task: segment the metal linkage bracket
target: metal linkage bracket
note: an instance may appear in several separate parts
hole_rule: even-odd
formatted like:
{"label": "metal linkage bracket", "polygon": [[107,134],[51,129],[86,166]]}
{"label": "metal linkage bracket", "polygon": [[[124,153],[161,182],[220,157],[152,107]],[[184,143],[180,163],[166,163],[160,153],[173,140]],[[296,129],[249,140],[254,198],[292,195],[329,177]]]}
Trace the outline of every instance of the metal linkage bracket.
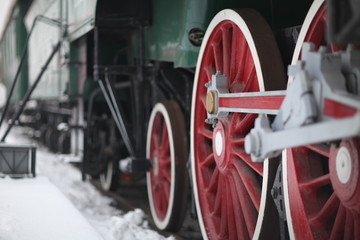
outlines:
{"label": "metal linkage bracket", "polygon": [[262,162],[265,158],[278,156],[283,149],[317,143],[338,140],[343,138],[352,137],[360,135],[360,99],[359,92],[360,76],[359,72],[360,68],[360,51],[356,51],[350,46],[346,51],[339,54],[328,53],[323,46],[317,53],[313,44],[305,43],[302,52],[303,61],[298,61],[296,66],[289,66],[289,75],[294,76],[294,81],[288,88],[285,99],[271,127],[268,119],[263,114],[256,119],[255,126],[245,138],[245,149],[247,153],[251,154],[252,160],[256,162]]}

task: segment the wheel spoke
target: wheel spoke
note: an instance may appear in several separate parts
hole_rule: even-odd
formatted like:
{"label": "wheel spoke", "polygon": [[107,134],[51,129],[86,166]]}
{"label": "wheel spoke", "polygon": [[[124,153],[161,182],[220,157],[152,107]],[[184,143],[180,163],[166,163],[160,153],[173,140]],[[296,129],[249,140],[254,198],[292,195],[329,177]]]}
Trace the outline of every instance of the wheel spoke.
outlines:
{"label": "wheel spoke", "polygon": [[243,161],[252,169],[258,174],[262,176],[263,172],[263,164],[259,163],[256,163],[252,162],[251,157],[250,155],[245,152],[243,151],[245,150],[241,150],[237,151],[232,152],[237,156]]}
{"label": "wheel spoke", "polygon": [[237,239],[249,239],[250,237],[247,230],[244,226],[246,226],[246,224],[244,218],[243,213],[241,209],[242,208],[241,205],[242,204],[240,199],[238,196],[236,187],[234,183],[235,180],[232,177],[231,180],[232,182],[230,183],[232,199],[234,210],[233,212],[236,220],[235,222],[236,224],[237,235]]}
{"label": "wheel spoke", "polygon": [[164,119],[162,126],[162,132],[161,141],[161,145],[167,144],[165,143],[168,142],[169,138],[168,140],[168,133],[165,121]]}
{"label": "wheel spoke", "polygon": [[159,148],[159,144],[158,135],[155,134],[154,133],[151,137],[152,140],[151,140],[154,146],[154,149],[158,149]]}
{"label": "wheel spoke", "polygon": [[[351,213],[351,211],[347,210],[346,213],[345,229],[344,229],[345,231],[343,239],[354,239],[353,233],[354,235],[354,224],[353,217]],[[357,227],[359,227],[358,225]]]}
{"label": "wheel spoke", "polygon": [[238,147],[243,147],[245,142],[245,138],[233,138],[232,140],[232,144]]}
{"label": "wheel spoke", "polygon": [[310,218],[310,220],[309,221],[311,225],[317,225],[320,223],[325,221],[331,217],[335,212],[339,205],[339,200],[335,193],[334,192],[326,202],[319,212],[314,217]]}
{"label": "wheel spoke", "polygon": [[205,168],[211,166],[214,162],[215,164],[214,153],[212,153],[208,155],[207,158],[206,158],[200,163],[202,168]]}
{"label": "wheel spoke", "polygon": [[154,183],[153,196],[154,197],[156,204],[157,202],[158,206],[161,201],[160,191],[162,190],[159,189],[159,185],[157,182],[155,185]]}
{"label": "wheel spoke", "polygon": [[234,133],[238,133],[236,134],[239,136],[245,137],[250,131],[250,129],[252,129],[254,125],[255,119],[257,118],[257,114],[245,114],[245,116],[240,119],[240,117],[236,117],[240,115],[241,114],[237,114],[233,116],[232,123],[234,126]]}
{"label": "wheel spoke", "polygon": [[223,56],[222,49],[219,45],[219,43],[213,44],[212,43],[213,52],[215,60],[215,63],[216,71],[220,71],[223,72]]}
{"label": "wheel spoke", "polygon": [[219,178],[219,172],[218,168],[215,168],[215,169],[210,179],[209,186],[208,184],[207,190],[210,192],[215,192],[217,189],[216,188],[218,184]]}
{"label": "wheel spoke", "polygon": [[223,55],[223,70],[225,75],[228,76],[229,76],[230,68],[230,62],[231,54],[230,50],[231,44],[231,32],[228,30],[230,29],[222,28],[222,37]]}
{"label": "wheel spoke", "polygon": [[166,204],[167,203],[169,202],[170,194],[170,183],[163,182],[164,194],[166,202],[165,200]]}
{"label": "wheel spoke", "polygon": [[161,151],[163,155],[169,155],[170,151],[169,139],[168,138],[164,138],[162,141],[161,145],[159,150]]}
{"label": "wheel spoke", "polygon": [[327,185],[331,184],[330,175],[328,174],[321,176],[314,179],[310,181],[303,183],[299,184],[301,191],[314,191],[319,188]]}
{"label": "wheel spoke", "polygon": [[[243,38],[239,38],[238,43],[238,47],[235,47],[236,51],[232,50],[234,52],[236,60],[235,62],[232,62],[236,69],[235,71],[236,73],[234,77],[233,82],[242,82],[242,77],[244,73],[244,67],[240,67],[246,64],[245,60],[247,56],[247,43],[245,39]],[[242,34],[237,31],[235,35],[237,35],[237,37],[239,37],[238,35],[240,34]]]}
{"label": "wheel spoke", "polygon": [[159,162],[159,167],[162,168],[166,168],[170,167],[171,163],[170,156],[163,156]]}
{"label": "wheel spoke", "polygon": [[213,134],[212,131],[209,130],[205,128],[200,128],[199,130],[198,128],[198,133],[205,137],[209,139],[212,139],[213,138]]}
{"label": "wheel spoke", "polygon": [[346,216],[346,212],[345,208],[341,205],[340,206],[338,209],[336,217],[334,224],[332,228],[330,239],[336,240],[337,239],[342,239],[343,237],[344,227],[344,223]]}
{"label": "wheel spoke", "polygon": [[354,221],[354,238],[352,239],[360,239],[360,227],[357,226],[360,226],[360,214],[358,213],[353,213]]}
{"label": "wheel spoke", "polygon": [[[223,239],[227,238],[228,221],[227,210],[227,201],[225,200],[226,201],[222,201],[221,208],[221,215],[220,234],[220,238],[218,239]],[[226,183],[224,184],[223,185],[223,190],[221,190],[225,193],[223,193],[226,197],[227,193],[227,187],[226,180],[224,179],[222,180]]]}
{"label": "wheel spoke", "polygon": [[243,92],[249,92],[253,86],[254,81],[255,83],[256,75],[256,71],[255,66],[253,66],[250,71],[247,75],[248,76],[244,76],[245,86],[244,84]]}
{"label": "wheel spoke", "polygon": [[253,204],[257,211],[259,210],[260,206],[261,189],[259,188],[259,184],[253,173],[249,172],[250,169],[242,161],[238,160],[234,162],[234,164],[237,174],[240,178],[243,185]]}
{"label": "wheel spoke", "polygon": [[215,197],[215,201],[214,206],[212,210],[212,214],[215,215],[219,214],[221,210],[222,199],[223,195],[223,188],[222,179],[220,178],[219,177],[217,191]]}
{"label": "wheel spoke", "polygon": [[207,78],[207,81],[211,81],[213,73],[214,75],[215,73],[214,68],[212,67],[206,67],[205,70]]}
{"label": "wheel spoke", "polygon": [[247,230],[249,235],[252,236],[254,232],[256,223],[257,212],[254,206],[254,202],[252,202],[252,198],[250,201],[249,196],[247,190],[246,190],[240,177],[235,169],[233,169],[232,174],[235,184],[236,188],[236,192],[240,201],[242,213],[243,213],[246,225]]}
{"label": "wheel spoke", "polygon": [[330,156],[330,147],[326,146],[328,145],[322,144],[314,144],[312,145],[307,145],[306,147],[315,152],[323,156],[328,157]]}
{"label": "wheel spoke", "polygon": [[160,173],[160,174],[167,182],[171,182],[171,178],[170,174],[166,169],[163,168],[159,169]]}
{"label": "wheel spoke", "polygon": [[165,195],[163,187],[161,187],[161,191],[159,191],[159,197],[160,201],[159,203],[161,211],[165,212],[166,210],[166,204],[167,204],[165,200]]}
{"label": "wheel spoke", "polygon": [[238,217],[238,214],[235,213],[235,211],[240,211],[240,208],[237,207],[238,203],[235,198],[235,202],[232,198],[232,180],[233,180],[230,175],[229,178],[227,182],[227,186],[226,197],[228,203],[227,207],[228,219],[228,239],[239,239],[237,236],[237,229],[234,229],[233,226],[236,226],[236,221],[239,221],[234,217]]}
{"label": "wheel spoke", "polygon": [[229,72],[230,70],[229,76],[229,80],[231,83],[234,79],[237,72],[240,68],[238,66],[238,62],[239,62],[237,58],[238,56],[238,50],[241,49],[241,46],[238,46],[239,42],[238,41],[239,36],[238,35],[239,33],[236,27],[235,28],[234,26],[230,29],[232,33],[231,50],[230,63],[230,67]]}

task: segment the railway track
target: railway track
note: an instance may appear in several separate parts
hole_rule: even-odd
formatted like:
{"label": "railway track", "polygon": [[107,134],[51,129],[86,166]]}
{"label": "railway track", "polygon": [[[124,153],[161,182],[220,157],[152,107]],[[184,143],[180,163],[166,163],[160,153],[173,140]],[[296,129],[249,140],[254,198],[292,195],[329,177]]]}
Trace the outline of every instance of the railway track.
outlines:
{"label": "railway track", "polygon": [[155,231],[164,236],[172,236],[178,240],[184,240],[189,239],[198,240],[202,239],[199,225],[196,219],[193,219],[190,214],[190,205],[188,208],[184,223],[180,231],[176,233],[164,231],[157,229],[155,224],[151,216],[150,209],[148,204],[146,184],[145,181],[142,180],[136,183],[124,183],[119,186],[115,191],[104,191],[101,187],[99,180],[90,180],[91,183],[104,195],[113,199],[114,201],[114,207],[126,212],[138,208],[142,209],[145,213],[145,217],[149,224],[151,229]]}

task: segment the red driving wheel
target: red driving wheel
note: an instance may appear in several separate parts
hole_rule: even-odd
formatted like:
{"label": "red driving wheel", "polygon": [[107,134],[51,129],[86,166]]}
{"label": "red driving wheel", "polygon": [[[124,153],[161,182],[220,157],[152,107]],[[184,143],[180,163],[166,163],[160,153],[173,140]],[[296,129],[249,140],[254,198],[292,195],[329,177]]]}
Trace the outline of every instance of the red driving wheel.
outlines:
{"label": "red driving wheel", "polygon": [[254,125],[257,114],[250,114],[230,113],[227,117],[219,118],[215,127],[204,122],[207,117],[206,103],[207,89],[205,85],[216,71],[220,71],[227,76],[229,91],[233,93],[238,92],[255,92],[267,90],[281,89],[281,79],[285,83],[282,64],[272,32],[260,15],[252,10],[240,10],[240,15],[232,10],[224,10],[217,14],[210,24],[204,38],[200,51],[195,78],[192,103],[191,132],[192,171],[195,200],[202,234],[204,239],[249,239],[258,236],[262,223],[267,194],[263,194],[268,184],[268,171],[270,163],[266,160],[265,164],[253,163],[249,155],[244,152],[244,138]]}
{"label": "red driving wheel", "polygon": [[[304,239],[360,239],[360,196],[359,163],[359,138],[343,139],[338,143],[325,143],[305,146],[296,148],[288,149],[283,152],[283,164],[285,203],[289,233],[291,238]],[[295,51],[293,60],[293,64],[299,59],[301,46],[304,41],[313,42],[317,48],[321,45],[326,45],[325,32],[326,21],[324,1],[314,1],[313,7],[311,7],[303,25]],[[339,48],[333,45],[331,47],[332,51],[337,51]]]}

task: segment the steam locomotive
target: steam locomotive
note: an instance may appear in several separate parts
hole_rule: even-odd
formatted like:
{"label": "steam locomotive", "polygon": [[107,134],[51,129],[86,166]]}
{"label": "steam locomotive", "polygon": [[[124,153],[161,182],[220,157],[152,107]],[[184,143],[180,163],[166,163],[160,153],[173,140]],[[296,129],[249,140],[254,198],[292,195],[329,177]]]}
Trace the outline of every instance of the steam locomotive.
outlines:
{"label": "steam locomotive", "polygon": [[[69,153],[82,157],[82,174],[98,177],[104,190],[113,190],[119,181],[134,181],[145,173],[151,213],[157,228],[177,232],[181,227],[191,195],[204,239],[294,238],[299,239],[360,239],[360,173],[359,168],[360,88],[359,53],[352,44],[348,47],[330,42],[325,31],[328,22],[335,26],[334,34],[340,39],[360,39],[349,30],[341,35],[341,29],[327,11],[324,0],[287,1],[283,0],[144,0],[122,1],[88,0],[19,0],[15,2],[0,43],[2,74],[2,81],[9,93],[7,115],[14,116],[10,124],[20,123],[32,127],[37,138],[54,152]],[[349,3],[342,19],[350,18],[359,11]],[[349,29],[356,29],[358,22],[354,16],[354,22],[341,22],[340,27],[348,23]],[[19,108],[24,109],[23,115],[17,114]],[[303,47],[304,41],[313,43]]]}

